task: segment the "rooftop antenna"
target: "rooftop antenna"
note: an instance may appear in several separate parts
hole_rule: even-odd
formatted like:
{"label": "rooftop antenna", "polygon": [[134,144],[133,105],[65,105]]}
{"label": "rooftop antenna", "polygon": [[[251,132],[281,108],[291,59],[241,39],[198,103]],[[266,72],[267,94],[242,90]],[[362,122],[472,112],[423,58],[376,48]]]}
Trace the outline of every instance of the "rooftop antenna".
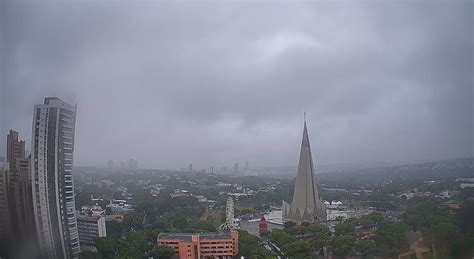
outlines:
{"label": "rooftop antenna", "polygon": [[306,122],[306,112],[304,112],[304,122]]}

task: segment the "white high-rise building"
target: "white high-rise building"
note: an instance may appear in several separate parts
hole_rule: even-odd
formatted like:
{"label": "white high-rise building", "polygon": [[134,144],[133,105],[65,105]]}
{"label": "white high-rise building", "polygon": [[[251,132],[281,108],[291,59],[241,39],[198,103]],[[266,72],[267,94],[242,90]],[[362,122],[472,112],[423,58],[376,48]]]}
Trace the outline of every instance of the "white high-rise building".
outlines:
{"label": "white high-rise building", "polygon": [[42,105],[35,105],[32,129],[32,147],[31,162],[32,184],[34,215],[38,240],[43,258],[69,258],[78,257],[80,249],[75,209],[74,188],[72,172],[73,162],[74,137],[76,108],[69,104],[55,97],[47,97]]}

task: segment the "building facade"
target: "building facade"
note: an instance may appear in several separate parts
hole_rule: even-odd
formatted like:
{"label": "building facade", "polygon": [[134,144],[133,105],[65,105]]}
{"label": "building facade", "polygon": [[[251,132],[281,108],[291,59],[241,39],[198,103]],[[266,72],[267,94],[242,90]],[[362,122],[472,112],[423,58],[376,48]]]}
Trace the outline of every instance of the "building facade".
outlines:
{"label": "building facade", "polygon": [[19,140],[19,136],[18,132],[11,130],[10,130],[8,135],[7,136],[7,161],[10,162],[10,170],[16,170],[18,166],[16,162],[21,159],[25,159],[25,141]]}
{"label": "building facade", "polygon": [[306,221],[310,222],[326,220],[326,213],[324,204],[319,197],[315,175],[311,149],[308,134],[307,126],[305,120],[301,148],[298,166],[293,199],[291,203],[283,202],[282,211],[283,221],[291,221],[299,223]]}
{"label": "building facade", "polygon": [[27,241],[32,241],[34,234],[35,236],[34,226],[31,179],[30,170],[30,160],[25,155],[25,142],[19,139],[19,134],[15,131],[11,130],[7,136],[7,160],[10,165],[10,169],[8,179],[8,197],[9,209],[12,232],[11,238],[17,246],[18,245]]}
{"label": "building facade", "polygon": [[8,180],[9,162],[0,162],[0,244],[7,244],[4,246],[0,246],[0,255],[5,255],[7,251],[6,250],[10,240],[9,239],[11,232],[10,226],[11,227],[9,214],[8,197]]}
{"label": "building facade", "polygon": [[47,97],[42,105],[35,105],[32,129],[32,140],[31,169],[34,216],[38,241],[42,256],[48,258],[69,258],[78,257],[80,249],[75,210],[74,187],[72,173],[76,108],[69,104],[55,97]]}
{"label": "building facade", "polygon": [[160,245],[165,245],[174,249],[176,255],[181,259],[219,258],[223,259],[226,258],[231,258],[238,255],[238,232],[234,231],[219,233],[161,233],[158,237],[157,243]]}
{"label": "building facade", "polygon": [[106,231],[105,218],[106,217],[101,216],[77,215],[77,224],[79,236],[80,246],[95,246],[97,238],[102,237],[106,237]]}

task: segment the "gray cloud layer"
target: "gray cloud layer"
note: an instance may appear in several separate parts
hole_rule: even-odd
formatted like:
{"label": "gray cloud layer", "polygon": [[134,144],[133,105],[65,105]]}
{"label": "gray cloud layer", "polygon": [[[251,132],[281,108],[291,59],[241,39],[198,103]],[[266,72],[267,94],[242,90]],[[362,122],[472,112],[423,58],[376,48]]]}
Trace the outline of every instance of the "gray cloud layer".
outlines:
{"label": "gray cloud layer", "polygon": [[[122,160],[134,156],[145,167],[182,167],[191,162],[200,166],[229,164],[246,160],[259,165],[293,165],[297,162],[304,110],[308,113],[308,124],[316,163],[343,163],[425,159],[473,156],[473,1],[384,2],[316,2],[312,3],[230,2],[175,2],[75,1],[27,2],[1,1],[0,6],[2,66],[0,129],[3,135],[11,128],[19,130],[24,139],[30,140],[33,104],[42,102],[43,96],[57,96],[78,105],[75,159],[79,165],[104,164],[108,159]],[[0,143],[3,147],[6,139],[2,136]]]}

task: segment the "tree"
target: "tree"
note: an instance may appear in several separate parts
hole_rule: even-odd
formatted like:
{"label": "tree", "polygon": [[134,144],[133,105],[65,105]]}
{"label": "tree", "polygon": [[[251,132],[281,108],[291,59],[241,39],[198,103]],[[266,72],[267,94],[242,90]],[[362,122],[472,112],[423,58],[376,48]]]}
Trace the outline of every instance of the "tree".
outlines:
{"label": "tree", "polygon": [[338,256],[343,257],[343,258],[353,254],[356,241],[356,237],[352,235],[339,235],[341,236],[336,236],[333,241],[332,246],[334,255]]}
{"label": "tree", "polygon": [[138,230],[143,229],[143,215],[140,213],[135,211],[135,212],[130,213],[125,215],[125,216],[122,223],[124,227],[126,227],[127,230]]}
{"label": "tree", "polygon": [[378,250],[379,251],[377,255],[381,256],[390,257],[396,257],[402,251],[408,249],[408,243],[406,239],[406,235],[409,230],[409,228],[406,224],[398,222],[393,222],[386,221],[379,223],[376,235],[374,239],[376,243]]}
{"label": "tree", "polygon": [[284,225],[285,229],[290,228],[296,225],[296,223],[292,221],[288,221],[284,223]]}
{"label": "tree", "polygon": [[431,241],[433,250],[433,254],[435,258],[443,258],[448,256],[448,250],[452,243],[451,241],[456,237],[458,231],[457,226],[446,217],[434,217],[430,220],[431,223],[429,227],[425,229],[424,233],[426,233],[428,237]]}
{"label": "tree", "polygon": [[128,246],[132,247],[140,255],[142,255],[149,250],[148,241],[148,235],[147,231],[140,231],[136,232],[132,232],[128,234],[126,241]]}
{"label": "tree", "polygon": [[170,257],[174,255],[174,249],[168,246],[162,245],[154,245],[150,252],[149,251],[149,256],[151,256],[154,258],[172,258]]}
{"label": "tree", "polygon": [[186,217],[183,216],[179,216],[172,219],[172,225],[176,228],[180,230],[181,230],[185,229],[188,225],[188,223]]}
{"label": "tree", "polygon": [[302,240],[298,240],[284,246],[283,245],[282,249],[287,257],[292,258],[313,258],[314,256],[313,252],[308,242]]}
{"label": "tree", "polygon": [[116,237],[116,238],[120,237],[121,234],[123,229],[122,223],[115,221],[106,221],[107,236]]}
{"label": "tree", "polygon": [[318,236],[311,240],[310,243],[312,248],[318,253],[325,247],[330,247],[331,244],[333,240],[331,232],[326,228],[322,228],[319,232]]}
{"label": "tree", "polygon": [[306,227],[310,226],[312,224],[310,222],[304,221],[301,223],[301,226]]}
{"label": "tree", "polygon": [[336,225],[335,228],[335,235],[354,235],[355,233],[355,222],[350,220],[347,220],[343,222]]}
{"label": "tree", "polygon": [[361,240],[357,240],[354,246],[354,249],[364,257],[362,258],[366,258],[369,256],[373,256],[377,255],[377,246],[374,240],[372,239],[363,239]]}
{"label": "tree", "polygon": [[113,258],[117,253],[118,247],[119,249],[118,241],[113,237],[102,237],[97,239],[96,246],[98,250],[98,251],[102,258]]}
{"label": "tree", "polygon": [[101,259],[101,257],[99,253],[97,253],[89,251],[83,251],[85,252],[81,252],[79,256],[80,259]]}
{"label": "tree", "polygon": [[272,252],[264,248],[260,243],[258,237],[251,235],[246,231],[240,230],[239,233],[239,256],[243,256],[246,258],[276,258],[275,254]]}
{"label": "tree", "polygon": [[293,242],[296,240],[295,238],[290,236],[282,230],[280,229],[274,229],[269,233],[268,238],[270,240],[274,243],[279,247],[283,247],[283,246]]}

